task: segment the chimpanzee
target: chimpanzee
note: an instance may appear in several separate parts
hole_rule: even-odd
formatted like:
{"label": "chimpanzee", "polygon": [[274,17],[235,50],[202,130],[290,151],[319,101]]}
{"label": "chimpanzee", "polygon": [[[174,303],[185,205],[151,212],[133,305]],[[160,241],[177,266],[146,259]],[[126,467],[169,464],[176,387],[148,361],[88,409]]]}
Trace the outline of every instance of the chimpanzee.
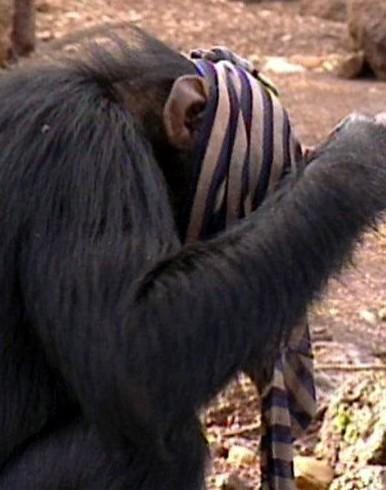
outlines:
{"label": "chimpanzee", "polygon": [[350,116],[313,155],[305,170],[292,177],[247,218],[205,240],[183,245],[186,224],[183,218],[198,174],[194,164],[194,147],[206,123],[207,108],[211,103],[211,88],[190,60],[151,38],[139,33],[131,46],[116,40],[116,47],[94,47],[86,58],[17,69],[0,78],[0,387],[0,490],[196,490],[203,488],[207,453],[197,414],[251,359],[264,365],[268,357],[274,357],[312,300],[319,294],[329,278],[343,267],[362,232],[373,223],[386,206],[386,131],[381,117]]}

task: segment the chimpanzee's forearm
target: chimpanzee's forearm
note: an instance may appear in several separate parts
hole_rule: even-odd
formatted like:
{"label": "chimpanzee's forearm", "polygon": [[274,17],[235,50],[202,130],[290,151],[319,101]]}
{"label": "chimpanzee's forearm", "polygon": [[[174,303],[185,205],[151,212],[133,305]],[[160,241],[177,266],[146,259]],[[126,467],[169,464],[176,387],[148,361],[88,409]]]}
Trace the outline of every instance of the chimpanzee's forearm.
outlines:
{"label": "chimpanzee's forearm", "polygon": [[[349,258],[361,234],[386,206],[386,164],[381,162],[386,150],[386,130],[369,121],[356,120],[351,122],[332,140],[318,151],[303,175],[270,198],[253,217],[232,230],[205,244],[199,244],[186,249],[152,273],[138,293],[137,316],[126,319],[133,329],[129,337],[135,340],[128,367],[129,373],[137,373],[136,385],[147,387],[145,397],[149,405],[157,405],[157,412],[168,429],[184,420],[185,416],[202,406],[240,369],[252,352],[262,363],[267,356],[274,356],[282,340],[305,312],[308,305],[322,290],[331,275],[337,273]],[[155,373],[151,365],[156,358],[158,368]],[[371,153],[374,147],[379,148],[379,154]],[[155,324],[151,318],[159,318]],[[174,419],[167,419],[173,413]]]}

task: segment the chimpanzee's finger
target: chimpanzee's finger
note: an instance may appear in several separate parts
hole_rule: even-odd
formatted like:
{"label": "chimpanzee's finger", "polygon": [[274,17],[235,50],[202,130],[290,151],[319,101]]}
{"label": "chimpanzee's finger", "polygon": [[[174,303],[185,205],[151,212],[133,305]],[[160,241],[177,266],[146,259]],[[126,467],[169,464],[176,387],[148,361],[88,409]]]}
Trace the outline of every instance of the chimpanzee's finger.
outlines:
{"label": "chimpanzee's finger", "polygon": [[377,123],[382,125],[386,127],[386,112],[381,112],[383,113],[380,113],[375,116],[375,120]]}

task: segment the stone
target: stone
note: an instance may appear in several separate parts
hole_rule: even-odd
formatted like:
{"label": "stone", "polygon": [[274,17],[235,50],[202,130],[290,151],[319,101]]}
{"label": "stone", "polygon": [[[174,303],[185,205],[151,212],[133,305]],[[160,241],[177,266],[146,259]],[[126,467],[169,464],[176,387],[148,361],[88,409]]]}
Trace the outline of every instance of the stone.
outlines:
{"label": "stone", "polygon": [[[291,61],[298,63],[308,69],[318,72],[330,72],[341,78],[348,79],[353,79],[362,75],[365,70],[365,59],[363,51],[354,51],[343,54],[339,53],[320,56],[308,56],[296,55],[291,57]],[[333,317],[337,315],[336,309],[332,308],[330,313]]]}
{"label": "stone", "polygon": [[323,56],[309,55],[297,54],[290,57],[291,64],[300,65],[309,70],[316,70],[320,68],[322,66],[325,59]]}
{"label": "stone", "polygon": [[345,490],[349,489],[362,490],[385,490],[386,486],[386,467],[382,466],[365,466],[357,470],[352,470],[334,480],[329,490]]}
{"label": "stone", "polygon": [[386,81],[386,4],[385,0],[349,0],[348,9],[348,22],[349,32],[355,49],[363,51],[367,63],[378,79]]}
{"label": "stone", "polygon": [[365,449],[364,454],[367,455],[367,462],[372,465],[386,465],[386,414],[383,414],[383,417],[377,421],[373,429],[372,433],[367,440]]}
{"label": "stone", "polygon": [[233,445],[229,450],[227,461],[231,464],[235,466],[250,466],[256,463],[257,457],[254,451],[250,449],[243,446]]}
{"label": "stone", "polygon": [[332,398],[324,418],[320,431],[320,441],[316,449],[316,455],[328,461],[335,469],[336,474],[343,475],[348,474],[351,470],[354,462],[357,469],[372,465],[386,465],[386,373],[363,373],[360,377],[354,376],[345,382]]}
{"label": "stone", "polygon": [[334,477],[334,471],[328,463],[324,461],[318,460],[313,457],[296,456],[294,459],[294,467],[295,479],[298,490],[328,490],[329,487]]}
{"label": "stone", "polygon": [[378,317],[381,321],[385,322],[386,320],[386,307],[382,307],[378,312]]}
{"label": "stone", "polygon": [[342,56],[338,59],[336,69],[335,67],[335,72],[338,77],[345,79],[353,79],[358,77],[362,75],[364,71],[365,65],[365,56],[363,51],[359,51],[357,52],[353,52]]}
{"label": "stone", "polygon": [[377,316],[374,312],[367,310],[363,310],[359,312],[359,315],[360,319],[371,325],[375,325],[377,322]]}
{"label": "stone", "polygon": [[216,487],[222,490],[250,490],[250,488],[235,472],[230,474],[226,474],[220,475],[216,477],[215,482]]}
{"label": "stone", "polygon": [[267,57],[266,61],[262,68],[261,72],[271,72],[279,74],[288,74],[301,73],[307,71],[304,67],[299,64],[295,64],[282,57]]}
{"label": "stone", "polygon": [[37,37],[42,41],[47,42],[55,38],[55,36],[53,32],[49,30],[44,30],[40,32],[39,32]]}
{"label": "stone", "polygon": [[358,476],[367,484],[367,488],[371,488],[373,490],[378,490],[385,489],[386,485],[386,467],[382,466],[376,466],[368,466],[361,468],[358,472]]}
{"label": "stone", "polygon": [[36,8],[37,12],[46,14],[46,13],[50,12],[53,8],[47,0],[41,0],[36,3]]}

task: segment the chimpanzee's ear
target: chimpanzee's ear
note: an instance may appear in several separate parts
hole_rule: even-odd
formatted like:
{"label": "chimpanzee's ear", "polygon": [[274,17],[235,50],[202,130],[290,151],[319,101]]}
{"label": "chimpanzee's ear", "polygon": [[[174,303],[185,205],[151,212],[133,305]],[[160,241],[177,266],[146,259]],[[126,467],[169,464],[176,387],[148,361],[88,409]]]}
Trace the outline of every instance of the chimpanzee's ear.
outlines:
{"label": "chimpanzee's ear", "polygon": [[168,139],[171,145],[177,148],[186,150],[192,148],[194,141],[194,137],[200,123],[202,113],[205,108],[209,95],[209,88],[206,81],[201,77],[193,75],[187,75],[179,78],[175,81],[165,105],[163,113],[164,125]]}

